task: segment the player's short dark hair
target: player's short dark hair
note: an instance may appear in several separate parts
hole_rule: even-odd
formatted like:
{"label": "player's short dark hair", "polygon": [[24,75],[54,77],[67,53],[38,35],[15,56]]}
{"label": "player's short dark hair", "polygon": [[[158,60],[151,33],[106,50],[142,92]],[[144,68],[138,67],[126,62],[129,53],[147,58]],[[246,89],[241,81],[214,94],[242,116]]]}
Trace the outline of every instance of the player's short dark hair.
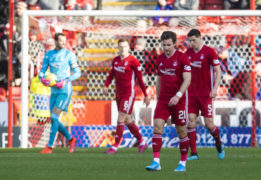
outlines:
{"label": "player's short dark hair", "polygon": [[197,36],[195,37],[200,37],[201,35],[200,31],[197,29],[191,29],[187,35],[188,37]]}
{"label": "player's short dark hair", "polygon": [[65,36],[65,34],[61,33],[55,33],[54,39],[56,40],[54,41],[58,41],[59,36]]}
{"label": "player's short dark hair", "polygon": [[161,36],[161,38],[160,36],[161,41],[169,39],[172,39],[173,43],[175,43],[177,38],[176,33],[172,31],[164,31]]}
{"label": "player's short dark hair", "polygon": [[129,41],[127,40],[128,39],[122,38],[118,40],[118,44],[123,42],[127,42],[129,45]]}

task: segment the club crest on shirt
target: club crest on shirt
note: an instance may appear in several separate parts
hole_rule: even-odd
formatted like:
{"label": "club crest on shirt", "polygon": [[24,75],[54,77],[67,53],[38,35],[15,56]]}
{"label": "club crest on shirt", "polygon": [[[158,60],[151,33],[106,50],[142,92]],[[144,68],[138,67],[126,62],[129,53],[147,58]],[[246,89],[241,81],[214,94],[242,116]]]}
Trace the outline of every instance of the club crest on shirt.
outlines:
{"label": "club crest on shirt", "polygon": [[191,59],[191,56],[189,56],[188,59]]}
{"label": "club crest on shirt", "polygon": [[204,54],[201,54],[200,58],[201,60],[204,59]]}
{"label": "club crest on shirt", "polygon": [[119,64],[117,63],[119,62],[115,62],[115,65]]}
{"label": "club crest on shirt", "polygon": [[140,67],[139,65],[137,68],[138,71],[141,71],[142,69],[141,65]]}
{"label": "club crest on shirt", "polygon": [[124,64],[124,66],[127,66],[128,65],[128,61],[127,60]]}
{"label": "club crest on shirt", "polygon": [[174,60],[173,62],[173,66],[177,66],[177,60]]}

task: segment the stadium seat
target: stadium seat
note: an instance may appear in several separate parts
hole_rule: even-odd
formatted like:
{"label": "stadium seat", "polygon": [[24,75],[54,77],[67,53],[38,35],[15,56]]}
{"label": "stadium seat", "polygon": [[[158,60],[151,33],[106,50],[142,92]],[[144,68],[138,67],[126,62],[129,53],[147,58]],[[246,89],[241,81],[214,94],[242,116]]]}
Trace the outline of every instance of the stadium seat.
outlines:
{"label": "stadium seat", "polygon": [[4,88],[0,87],[0,102],[5,101],[7,96],[6,91]]}
{"label": "stadium seat", "polygon": [[12,87],[13,107],[13,119],[14,125],[17,125],[18,115],[19,117],[21,106],[21,87]]}
{"label": "stadium seat", "polygon": [[200,0],[200,7],[205,10],[222,10],[223,8],[223,0],[214,0],[210,1],[204,0]]}

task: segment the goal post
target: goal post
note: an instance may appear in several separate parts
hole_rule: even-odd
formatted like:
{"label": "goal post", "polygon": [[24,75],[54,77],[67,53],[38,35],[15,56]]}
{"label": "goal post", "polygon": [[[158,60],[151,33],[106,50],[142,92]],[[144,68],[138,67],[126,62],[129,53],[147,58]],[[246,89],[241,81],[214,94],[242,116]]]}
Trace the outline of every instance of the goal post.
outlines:
{"label": "goal post", "polygon": [[[51,27],[46,34],[51,36],[53,29],[66,30],[70,35],[70,31],[86,33],[89,38],[88,48],[84,49],[78,54],[78,58],[81,59],[80,65],[81,69],[85,71],[84,76],[89,74],[88,80],[82,80],[79,84],[78,88],[81,93],[88,84],[89,91],[82,95],[80,92],[76,97],[81,97],[86,100],[105,100],[112,101],[114,92],[110,92],[110,96],[106,99],[96,87],[101,87],[108,71],[109,63],[108,59],[103,61],[102,53],[112,57],[118,53],[115,49],[116,39],[120,37],[135,37],[135,42],[138,37],[146,37],[145,41],[150,44],[145,47],[154,52],[157,50],[159,43],[158,38],[163,30],[171,30],[176,31],[179,40],[179,44],[184,50],[188,45],[185,36],[190,28],[198,28],[202,30],[203,40],[210,46],[222,51],[227,48],[229,52],[238,55],[239,53],[251,60],[243,67],[239,64],[228,64],[232,70],[230,76],[237,76],[235,71],[245,70],[241,68],[247,68],[247,72],[250,72],[251,78],[256,77],[255,72],[256,41],[255,37],[260,35],[258,31],[261,25],[260,20],[261,12],[248,10],[197,10],[185,11],[181,10],[177,11],[102,11],[98,10],[88,11],[51,11],[41,10],[39,11],[32,10],[23,12],[22,35],[22,76],[21,125],[21,148],[28,148],[29,129],[28,125],[29,123],[28,116],[37,112],[29,106],[31,100],[29,89],[31,80],[29,76],[28,69],[30,69],[28,52],[30,51],[29,47],[29,35],[31,24],[31,20],[37,21],[40,30],[44,28],[40,25]],[[186,24],[188,23],[175,24],[175,22],[170,26],[157,27],[150,24],[147,20],[155,16],[162,17],[172,17],[177,19],[184,17],[196,17],[196,24]],[[225,95],[234,93],[227,90],[227,81],[223,78],[221,83],[222,87],[220,95],[221,99],[229,100]],[[144,73],[150,87],[154,85],[154,74],[150,63],[148,66],[149,70]],[[256,115],[255,104],[256,99],[250,99],[252,103],[252,137],[255,137],[255,119]],[[137,21],[145,19],[146,29],[141,32],[137,31]],[[244,36],[246,41],[250,35],[252,39],[250,43],[243,44],[237,39],[233,35]],[[251,80],[250,90],[253,98],[256,92],[255,80]],[[48,20],[44,21],[47,17],[62,17],[49,24]],[[110,49],[108,48],[97,50],[96,46],[104,47],[105,46],[113,46],[114,48]],[[217,19],[223,19],[224,23],[217,22],[216,19],[204,17],[218,17]],[[240,89],[237,85],[241,82],[235,82],[235,89]],[[44,52],[35,59],[41,62],[40,57]],[[88,53],[97,53],[89,57]],[[80,56],[83,51],[87,56]],[[227,39],[234,41],[226,43]],[[78,42],[72,41],[73,46]],[[77,106],[77,98],[75,98],[75,102]],[[49,115],[43,115],[44,119]],[[101,38],[107,37],[106,41]],[[42,94],[46,95],[48,90]],[[88,18],[88,22],[83,17]],[[231,18],[222,18],[223,17],[233,17]],[[146,63],[143,67],[147,67]],[[34,119],[36,115],[32,115]],[[242,101],[245,100],[243,96]],[[42,21],[38,18],[41,17]]]}

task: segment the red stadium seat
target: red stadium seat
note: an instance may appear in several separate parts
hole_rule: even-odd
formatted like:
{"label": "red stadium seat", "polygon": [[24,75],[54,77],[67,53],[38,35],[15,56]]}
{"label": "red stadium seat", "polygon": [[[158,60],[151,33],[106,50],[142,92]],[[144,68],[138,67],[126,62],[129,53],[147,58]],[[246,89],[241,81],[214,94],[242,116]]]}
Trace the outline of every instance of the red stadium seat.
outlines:
{"label": "red stadium seat", "polygon": [[0,102],[5,101],[7,96],[6,91],[4,88],[0,87]]}
{"label": "red stadium seat", "polygon": [[209,10],[222,10],[223,8],[223,0],[210,0],[212,1],[208,0],[200,0],[200,6],[202,9]]}

